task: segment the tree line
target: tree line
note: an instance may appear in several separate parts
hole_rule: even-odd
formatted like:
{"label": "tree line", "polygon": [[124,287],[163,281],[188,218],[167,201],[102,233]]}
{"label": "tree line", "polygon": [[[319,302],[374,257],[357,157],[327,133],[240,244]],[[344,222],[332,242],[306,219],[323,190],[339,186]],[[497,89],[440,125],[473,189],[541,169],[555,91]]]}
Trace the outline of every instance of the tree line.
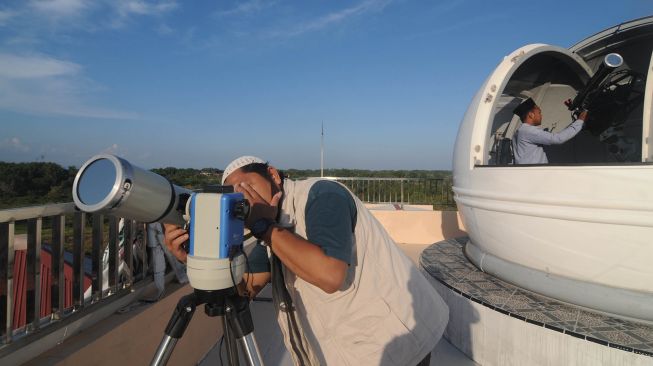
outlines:
{"label": "tree line", "polygon": [[72,188],[77,169],[72,166],[66,169],[57,164],[46,162],[14,163],[0,162],[0,208],[9,208],[59,202],[72,202]]}
{"label": "tree line", "polygon": [[[384,178],[413,178],[436,179],[445,179],[451,177],[451,171],[431,170],[374,170],[346,169],[342,168],[340,169],[324,169],[324,177],[361,177]],[[294,179],[298,179],[310,177],[319,177],[322,172],[318,169],[308,169],[304,170],[296,169],[285,169],[287,170],[282,170],[286,176]]]}
{"label": "tree line", "polygon": [[[55,163],[47,162],[14,163],[6,162],[0,162],[0,209],[11,208],[72,201],[72,186],[78,170],[74,165],[65,168]],[[169,179],[173,184],[191,189],[200,189],[205,186],[221,184],[222,170],[211,168],[200,169],[167,167],[152,169],[152,171]],[[451,172],[445,171],[413,170],[369,170],[347,169],[326,169],[323,176],[354,177],[416,178],[451,178]],[[289,177],[295,179],[320,176],[320,169],[288,169],[282,171]]]}

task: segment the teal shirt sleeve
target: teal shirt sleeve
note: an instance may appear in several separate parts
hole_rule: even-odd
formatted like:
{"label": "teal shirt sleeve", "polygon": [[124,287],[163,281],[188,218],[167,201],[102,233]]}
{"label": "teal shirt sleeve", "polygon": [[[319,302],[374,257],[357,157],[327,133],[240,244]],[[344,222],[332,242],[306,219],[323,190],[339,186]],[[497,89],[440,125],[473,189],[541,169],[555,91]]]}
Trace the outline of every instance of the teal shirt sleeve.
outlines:
{"label": "teal shirt sleeve", "polygon": [[254,247],[251,251],[247,258],[246,273],[259,273],[270,272],[270,263],[268,255],[267,248],[257,242]]}
{"label": "teal shirt sleeve", "polygon": [[352,254],[354,243],[354,231],[356,223],[357,209],[352,197],[346,188],[335,182],[324,180],[314,184],[309,191],[305,211],[306,232],[308,241],[319,246],[324,252],[328,256],[341,260],[350,265],[352,260]]}

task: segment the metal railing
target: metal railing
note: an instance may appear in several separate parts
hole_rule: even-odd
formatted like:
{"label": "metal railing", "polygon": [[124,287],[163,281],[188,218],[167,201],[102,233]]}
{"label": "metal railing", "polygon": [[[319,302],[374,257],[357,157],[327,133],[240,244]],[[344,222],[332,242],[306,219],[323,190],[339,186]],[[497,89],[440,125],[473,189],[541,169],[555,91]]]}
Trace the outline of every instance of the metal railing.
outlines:
{"label": "metal railing", "polygon": [[452,186],[450,179],[442,178],[386,178],[364,177],[323,177],[341,183],[348,187],[361,201],[368,203],[383,203],[433,205],[436,208],[454,207],[455,203],[453,199]]}
{"label": "metal railing", "polygon": [[65,203],[5,210],[0,210],[0,350],[17,340],[38,332],[43,327],[49,327],[67,318],[83,309],[88,308],[110,297],[130,292],[131,286],[144,278],[147,271],[146,234],[144,224],[111,216],[92,215],[76,211],[73,203]]}

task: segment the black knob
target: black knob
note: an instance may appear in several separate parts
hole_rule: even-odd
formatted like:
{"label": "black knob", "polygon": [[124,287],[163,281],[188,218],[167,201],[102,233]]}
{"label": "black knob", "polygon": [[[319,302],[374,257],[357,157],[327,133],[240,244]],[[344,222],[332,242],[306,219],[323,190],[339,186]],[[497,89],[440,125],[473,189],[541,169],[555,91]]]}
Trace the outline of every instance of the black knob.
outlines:
{"label": "black knob", "polygon": [[250,208],[249,204],[246,200],[242,200],[235,203],[233,212],[235,217],[241,220],[246,220],[249,214]]}

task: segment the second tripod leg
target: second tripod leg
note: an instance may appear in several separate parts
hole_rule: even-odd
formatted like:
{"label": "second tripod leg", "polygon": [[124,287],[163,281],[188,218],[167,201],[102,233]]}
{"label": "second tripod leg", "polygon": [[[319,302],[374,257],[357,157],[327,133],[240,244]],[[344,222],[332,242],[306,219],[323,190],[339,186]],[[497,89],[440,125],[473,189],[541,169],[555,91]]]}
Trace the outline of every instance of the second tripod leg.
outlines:
{"label": "second tripod leg", "polygon": [[230,366],[239,366],[239,357],[238,353],[237,344],[235,340],[234,333],[230,326],[226,316],[222,316],[223,330],[223,338],[225,342]]}
{"label": "second tripod leg", "polygon": [[254,329],[253,322],[249,306],[249,302],[247,298],[240,296],[232,296],[226,300],[225,315],[226,320],[232,334],[232,338],[236,338],[240,344],[247,364],[251,366],[262,366],[263,364],[257,344],[253,333]]}

